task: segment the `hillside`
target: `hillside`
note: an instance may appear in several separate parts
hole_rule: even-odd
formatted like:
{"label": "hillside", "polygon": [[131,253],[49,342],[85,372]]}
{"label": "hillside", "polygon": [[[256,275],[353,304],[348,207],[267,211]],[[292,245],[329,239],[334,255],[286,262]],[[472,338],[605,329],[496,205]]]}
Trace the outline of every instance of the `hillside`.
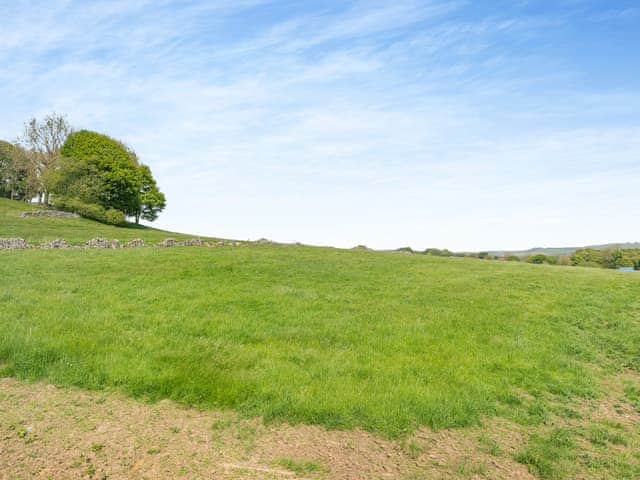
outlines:
{"label": "hillside", "polygon": [[[190,247],[119,250],[0,250],[0,374],[99,391],[116,391],[147,400],[169,399],[211,410],[232,408],[246,418],[258,417],[267,422],[319,425],[331,429],[361,429],[394,441],[408,463],[405,479],[436,478],[434,471],[465,479],[476,475],[498,478],[490,462],[518,462],[539,478],[637,478],[640,474],[640,402],[640,277],[614,271],[559,267],[313,247],[246,244],[213,248]],[[82,219],[18,218],[25,205],[4,200],[0,202],[0,237],[20,236],[34,243],[60,237],[77,244],[96,236],[125,240],[140,237],[152,244],[171,235],[148,228],[113,228]],[[426,431],[450,428],[474,432],[469,444],[455,448],[478,452],[484,466],[465,467],[446,459],[434,467]]]}
{"label": "hillside", "polygon": [[38,244],[60,238],[65,239],[68,243],[79,245],[95,237],[102,237],[110,240],[117,239],[124,243],[139,237],[147,243],[155,244],[169,237],[179,239],[189,238],[193,236],[160,230],[140,225],[130,224],[123,227],[118,227],[99,223],[92,220],[81,218],[63,218],[39,217],[21,218],[20,214],[25,212],[41,210],[38,206],[16,201],[0,198],[0,238],[21,237],[31,244]]}

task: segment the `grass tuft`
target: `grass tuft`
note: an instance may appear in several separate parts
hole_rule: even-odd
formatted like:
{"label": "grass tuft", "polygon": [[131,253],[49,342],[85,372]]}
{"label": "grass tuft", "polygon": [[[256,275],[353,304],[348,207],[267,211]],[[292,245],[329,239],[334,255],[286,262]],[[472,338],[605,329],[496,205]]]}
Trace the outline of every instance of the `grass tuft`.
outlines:
{"label": "grass tuft", "polygon": [[515,457],[517,461],[528,466],[532,473],[536,474],[545,480],[553,480],[565,478],[565,474],[568,469],[568,463],[576,459],[576,447],[569,429],[557,428],[545,435],[532,435],[524,449]]}
{"label": "grass tuft", "polygon": [[326,473],[328,469],[318,462],[307,460],[295,459],[287,457],[283,457],[278,459],[274,464],[293,472],[297,475],[318,474]]}

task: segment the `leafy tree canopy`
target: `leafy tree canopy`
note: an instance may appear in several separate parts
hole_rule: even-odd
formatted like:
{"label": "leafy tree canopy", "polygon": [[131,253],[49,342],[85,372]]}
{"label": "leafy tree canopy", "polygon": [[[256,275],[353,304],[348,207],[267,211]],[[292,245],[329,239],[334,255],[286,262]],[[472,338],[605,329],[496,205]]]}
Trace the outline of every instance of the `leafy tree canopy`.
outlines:
{"label": "leafy tree canopy", "polygon": [[128,215],[135,215],[137,207],[140,187],[140,176],[137,163],[123,144],[105,135],[85,130],[81,130],[68,136],[61,150],[62,161],[56,174],[57,178],[54,184],[54,192],[66,196],[70,195],[89,203],[96,203],[106,208],[114,208]]}
{"label": "leafy tree canopy", "polygon": [[0,140],[0,196],[21,200],[26,200],[31,198],[35,193],[37,187],[35,177],[26,151],[18,145]]}
{"label": "leafy tree canopy", "polygon": [[96,132],[81,130],[68,136],[61,150],[61,159],[58,167],[53,174],[53,193],[65,199],[74,198],[86,204],[96,204],[106,209],[116,209],[137,220],[141,218],[151,221],[155,220],[166,204],[165,196],[160,192],[148,166],[141,164],[135,153],[120,142],[110,137]]}

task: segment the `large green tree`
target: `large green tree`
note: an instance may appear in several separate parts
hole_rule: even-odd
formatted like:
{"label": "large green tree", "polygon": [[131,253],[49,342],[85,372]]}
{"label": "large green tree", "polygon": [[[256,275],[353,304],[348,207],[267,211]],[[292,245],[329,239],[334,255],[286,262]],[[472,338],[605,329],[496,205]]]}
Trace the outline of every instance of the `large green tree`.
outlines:
{"label": "large green tree", "polygon": [[159,190],[148,166],[141,164],[133,151],[117,140],[96,132],[82,130],[69,135],[61,150],[61,157],[52,182],[54,193],[64,199],[76,199],[87,204],[96,204],[106,209],[115,209],[130,217],[134,217],[137,223],[140,218],[153,221],[166,204],[164,196]]}
{"label": "large green tree", "polygon": [[140,177],[137,164],[122,143],[108,136],[87,130],[83,130],[70,134],[61,149],[62,161],[56,175],[55,193],[65,196],[74,196],[87,203],[96,203],[104,207],[119,210],[128,215],[134,215],[137,209],[140,186]]}

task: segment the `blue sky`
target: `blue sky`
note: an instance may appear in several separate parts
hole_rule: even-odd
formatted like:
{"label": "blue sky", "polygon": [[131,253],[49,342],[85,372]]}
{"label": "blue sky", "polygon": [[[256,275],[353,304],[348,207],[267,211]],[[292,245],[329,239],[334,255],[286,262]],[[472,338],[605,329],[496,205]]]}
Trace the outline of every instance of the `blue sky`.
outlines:
{"label": "blue sky", "polygon": [[153,0],[73,1],[0,1],[2,28],[0,35],[0,139],[16,139],[25,119],[54,111],[66,114],[73,126],[104,132],[128,143],[153,170],[170,204],[156,224],[167,229],[244,239],[264,238],[348,247],[363,243],[372,247],[445,247],[458,250],[511,249],[640,240],[640,223],[634,218],[640,203],[640,3],[628,0],[360,1],[181,1]]}

